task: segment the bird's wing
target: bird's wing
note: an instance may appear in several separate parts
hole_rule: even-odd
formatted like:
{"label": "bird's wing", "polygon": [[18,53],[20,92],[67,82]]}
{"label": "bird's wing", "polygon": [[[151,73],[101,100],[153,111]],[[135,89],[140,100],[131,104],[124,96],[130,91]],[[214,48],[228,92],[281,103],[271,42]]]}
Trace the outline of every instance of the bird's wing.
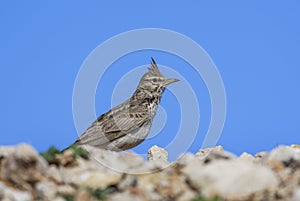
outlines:
{"label": "bird's wing", "polygon": [[145,108],[140,105],[134,105],[130,107],[130,110],[122,109],[115,108],[104,114],[99,117],[79,138],[77,141],[77,144],[87,144],[97,146],[97,147],[102,146],[104,147],[112,141],[121,137],[127,134],[133,133],[137,130],[141,128],[146,121],[147,123],[147,118],[148,114]]}
{"label": "bird's wing", "polygon": [[[136,130],[142,127],[144,122],[147,120],[148,114],[145,108],[139,105],[134,106],[129,108],[131,109],[123,110],[111,111],[106,115],[99,117],[98,122],[99,123],[95,122],[97,124],[101,127],[103,132],[107,135],[108,138],[113,139],[117,138],[120,136],[119,135],[132,133]],[[123,133],[121,134],[118,133]]]}

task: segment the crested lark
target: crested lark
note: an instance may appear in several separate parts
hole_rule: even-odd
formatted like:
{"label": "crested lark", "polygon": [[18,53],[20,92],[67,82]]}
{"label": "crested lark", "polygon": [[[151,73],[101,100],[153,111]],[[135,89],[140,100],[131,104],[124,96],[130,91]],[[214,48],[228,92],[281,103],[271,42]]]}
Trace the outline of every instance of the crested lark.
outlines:
{"label": "crested lark", "polygon": [[82,145],[87,144],[99,148],[116,151],[123,151],[134,147],[143,142],[148,135],[150,131],[153,119],[156,113],[158,105],[166,86],[171,83],[180,81],[176,79],[168,79],[163,76],[159,70],[153,58],[151,58],[151,65],[148,69],[148,72],[143,75],[135,92],[129,99],[97,118],[92,124],[77,140],[74,144],[77,145]]}

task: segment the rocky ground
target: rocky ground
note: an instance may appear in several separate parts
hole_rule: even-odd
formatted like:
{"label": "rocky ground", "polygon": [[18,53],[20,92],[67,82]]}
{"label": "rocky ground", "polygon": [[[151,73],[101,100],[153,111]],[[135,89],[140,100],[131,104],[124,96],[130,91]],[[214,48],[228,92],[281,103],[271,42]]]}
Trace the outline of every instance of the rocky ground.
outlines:
{"label": "rocky ground", "polygon": [[221,146],[201,150],[195,154],[188,153],[181,156],[177,161],[170,163],[167,159],[168,152],[156,146],[149,148],[148,161],[144,161],[141,157],[133,153],[119,153],[87,147],[88,152],[79,147],[74,147],[60,154],[54,147],[47,152],[40,154],[29,145],[25,144],[11,147],[0,147],[0,200],[9,201],[43,200],[68,201],[108,200],[117,201],[161,200],[166,201],[170,200],[181,201],[249,201],[254,200],[271,201],[281,201],[285,200],[300,201],[300,145],[295,145],[278,147],[271,151],[258,153],[254,156],[244,153],[239,157],[223,150]]}

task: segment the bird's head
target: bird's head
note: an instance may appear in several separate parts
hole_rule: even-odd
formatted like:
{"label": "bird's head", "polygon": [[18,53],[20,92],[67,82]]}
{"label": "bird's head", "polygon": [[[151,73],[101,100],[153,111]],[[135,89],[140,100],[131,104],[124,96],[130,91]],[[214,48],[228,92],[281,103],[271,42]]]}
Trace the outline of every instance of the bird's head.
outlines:
{"label": "bird's head", "polygon": [[155,93],[155,92],[161,95],[163,92],[166,86],[174,82],[180,81],[178,79],[170,78],[165,78],[159,70],[154,59],[152,57],[151,59],[151,65],[148,69],[148,72],[144,74],[139,83],[139,84],[138,88],[143,89],[149,91],[147,92]]}

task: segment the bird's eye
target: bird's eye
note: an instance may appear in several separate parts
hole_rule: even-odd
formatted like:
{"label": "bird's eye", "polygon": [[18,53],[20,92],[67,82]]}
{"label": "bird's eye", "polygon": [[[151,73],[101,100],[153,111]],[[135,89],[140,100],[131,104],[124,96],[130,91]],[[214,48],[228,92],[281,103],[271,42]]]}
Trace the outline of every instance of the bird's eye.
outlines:
{"label": "bird's eye", "polygon": [[153,78],[153,82],[157,82],[157,78]]}

